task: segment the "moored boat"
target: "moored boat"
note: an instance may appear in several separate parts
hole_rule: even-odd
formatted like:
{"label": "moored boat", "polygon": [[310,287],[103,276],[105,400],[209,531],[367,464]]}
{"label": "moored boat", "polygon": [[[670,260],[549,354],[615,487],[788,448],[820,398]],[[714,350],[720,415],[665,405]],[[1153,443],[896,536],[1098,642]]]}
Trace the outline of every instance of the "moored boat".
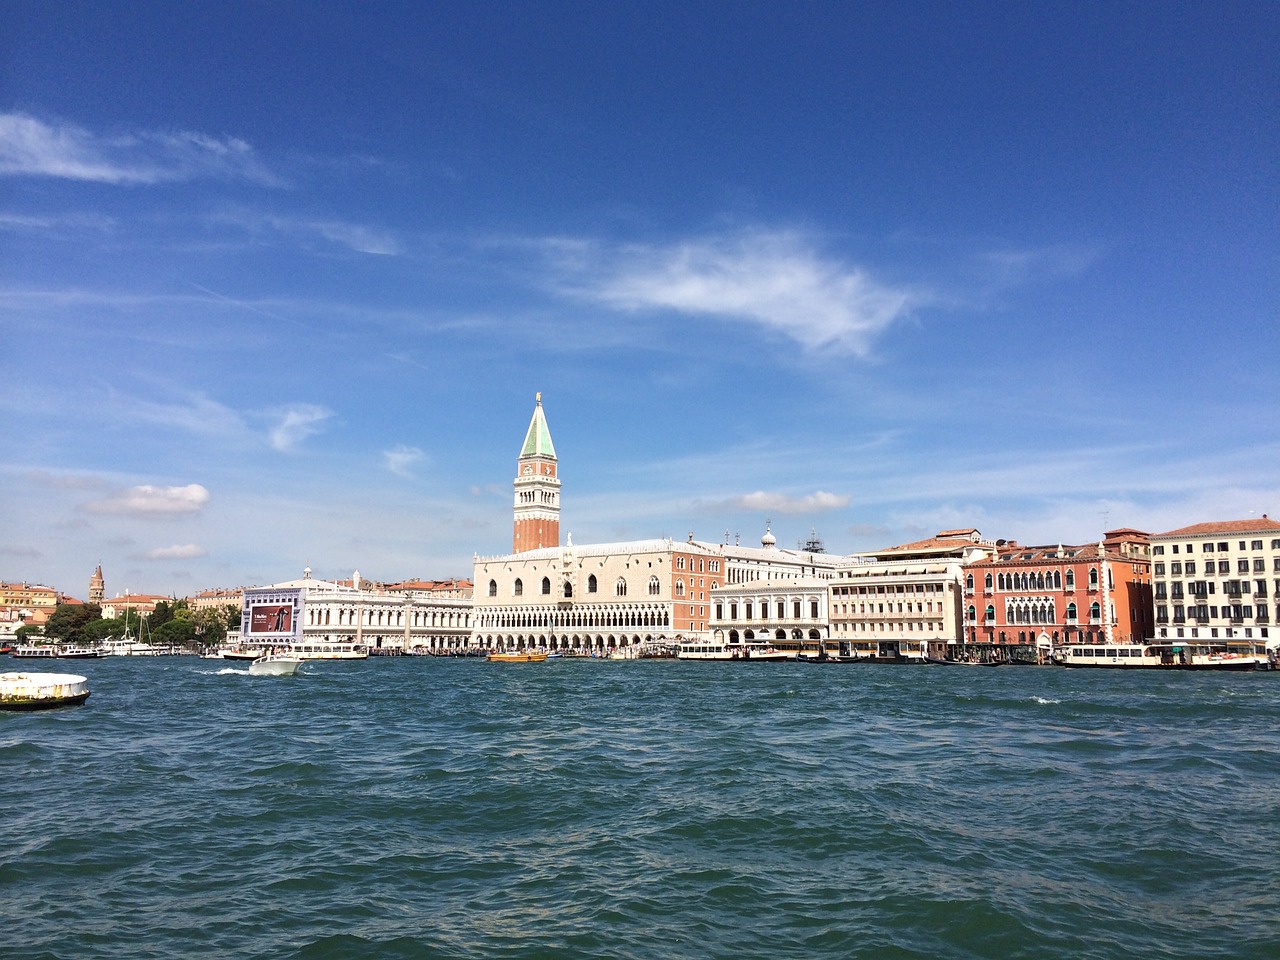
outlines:
{"label": "moored boat", "polygon": [[23,644],[13,649],[12,656],[18,659],[56,659],[58,654],[57,646],[50,644]]}
{"label": "moored boat", "polygon": [[302,660],[362,660],[369,658],[369,649],[365,645],[351,642],[311,640],[304,639],[302,642],[289,645],[286,651]]}
{"label": "moored boat", "polygon": [[516,650],[503,652],[490,652],[486,658],[489,662],[512,663],[545,662],[550,654],[546,651],[528,650]]}
{"label": "moored boat", "polygon": [[691,640],[681,642],[677,649],[676,658],[683,660],[718,661],[729,661],[735,659],[729,644],[722,640]]}
{"label": "moored boat", "polygon": [[209,655],[209,658],[242,661],[251,661],[261,658],[269,653],[268,649],[258,646],[247,646],[233,645],[219,648],[215,654]]}
{"label": "moored boat", "polygon": [[0,709],[14,711],[31,711],[83,703],[90,695],[85,677],[68,674],[42,673],[15,673],[0,674]]}
{"label": "moored boat", "polygon": [[1060,646],[1053,654],[1053,662],[1063,666],[1075,668],[1148,669],[1247,671],[1267,668],[1268,662],[1265,655],[1235,653],[1219,646],[1203,643],[1173,641],[1161,643],[1140,644],[1124,643],[1094,644],[1075,644]]}
{"label": "moored boat", "polygon": [[107,651],[101,647],[72,644],[65,644],[58,647],[56,656],[60,659],[91,659],[100,658],[108,655]]}

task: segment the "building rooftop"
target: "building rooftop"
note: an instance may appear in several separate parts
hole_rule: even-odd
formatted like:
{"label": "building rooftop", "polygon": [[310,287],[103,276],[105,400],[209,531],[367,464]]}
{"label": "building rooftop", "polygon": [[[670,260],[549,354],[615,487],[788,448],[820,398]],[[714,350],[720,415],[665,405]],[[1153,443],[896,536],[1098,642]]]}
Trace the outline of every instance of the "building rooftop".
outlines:
{"label": "building rooftop", "polygon": [[1280,532],[1280,522],[1271,519],[1264,513],[1261,518],[1200,523],[1153,535],[1153,538],[1172,538],[1202,536],[1221,534],[1270,533]]}

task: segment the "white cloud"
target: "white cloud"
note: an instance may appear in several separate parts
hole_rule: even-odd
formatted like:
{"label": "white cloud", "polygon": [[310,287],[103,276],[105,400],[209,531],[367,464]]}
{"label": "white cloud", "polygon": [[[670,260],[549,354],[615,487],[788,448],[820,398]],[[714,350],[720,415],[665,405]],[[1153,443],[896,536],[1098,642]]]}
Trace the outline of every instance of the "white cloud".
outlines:
{"label": "white cloud", "polygon": [[95,513],[149,515],[165,515],[200,512],[211,498],[208,490],[199,484],[190,484],[185,486],[163,487],[143,485],[121,490],[104,499],[85,503],[85,509]]}
{"label": "white cloud", "polygon": [[398,444],[395,448],[383,452],[384,459],[388,470],[398,476],[407,477],[412,475],[413,467],[425,459],[425,454],[421,449]]}
{"label": "white cloud", "polygon": [[874,338],[924,300],[920,292],[884,285],[861,268],[824,257],[795,232],[748,231],[734,236],[692,241],[666,247],[635,246],[615,251],[604,264],[590,263],[582,245],[553,242],[549,248],[565,270],[594,274],[592,279],[579,281],[578,293],[623,310],[659,309],[745,320],[782,333],[810,349],[831,348],[866,356]]}
{"label": "white cloud", "polygon": [[331,412],[322,406],[307,404],[298,404],[285,411],[279,423],[271,432],[271,442],[274,448],[282,452],[290,452],[306,439],[320,431],[324,422],[331,416]]}
{"label": "white cloud", "polygon": [[800,497],[774,492],[756,491],[730,499],[723,506],[728,509],[759,511],[768,511],[780,514],[800,514],[841,509],[849,505],[851,498],[847,495],[840,495],[823,491],[819,491]]}
{"label": "white cloud", "polygon": [[146,559],[194,559],[206,556],[208,552],[203,548],[194,544],[186,544],[152,549],[145,554]]}
{"label": "white cloud", "polygon": [[250,144],[232,137],[219,138],[191,131],[146,131],[114,136],[101,136],[74,124],[46,122],[22,113],[0,114],[0,174],[42,176],[116,184],[152,184],[205,178],[246,179],[275,186],[279,181],[262,166]]}

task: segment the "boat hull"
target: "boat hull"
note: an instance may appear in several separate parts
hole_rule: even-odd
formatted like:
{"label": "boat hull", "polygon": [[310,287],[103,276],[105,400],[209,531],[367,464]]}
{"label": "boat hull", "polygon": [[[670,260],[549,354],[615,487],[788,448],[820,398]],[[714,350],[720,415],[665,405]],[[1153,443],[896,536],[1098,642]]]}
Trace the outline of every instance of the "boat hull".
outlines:
{"label": "boat hull", "polygon": [[546,652],[515,652],[513,653],[491,653],[486,658],[489,662],[508,663],[528,663],[545,662],[550,654]]}
{"label": "boat hull", "polygon": [[302,661],[298,657],[280,656],[269,656],[257,659],[250,664],[249,671],[250,676],[270,676],[279,677],[296,675],[298,669]]}
{"label": "boat hull", "polygon": [[15,711],[30,711],[82,704],[91,695],[85,677],[67,674],[37,673],[7,673],[0,675],[0,710]]}

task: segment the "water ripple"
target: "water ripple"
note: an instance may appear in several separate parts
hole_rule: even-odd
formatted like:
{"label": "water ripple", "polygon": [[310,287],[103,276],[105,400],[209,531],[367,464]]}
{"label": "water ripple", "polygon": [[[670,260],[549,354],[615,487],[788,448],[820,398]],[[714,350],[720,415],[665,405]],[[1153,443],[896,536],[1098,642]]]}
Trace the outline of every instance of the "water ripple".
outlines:
{"label": "water ripple", "polygon": [[762,665],[746,670],[685,663],[564,663],[516,668],[428,658],[307,666],[303,677],[265,683],[200,661],[105,661],[86,666],[94,696],[83,708],[0,719],[0,902],[4,902],[0,951],[7,960],[46,958],[343,957],[883,958],[1264,958],[1280,955],[1272,921],[1279,907],[1280,683],[1270,676],[1117,675],[1055,670],[963,671]]}

